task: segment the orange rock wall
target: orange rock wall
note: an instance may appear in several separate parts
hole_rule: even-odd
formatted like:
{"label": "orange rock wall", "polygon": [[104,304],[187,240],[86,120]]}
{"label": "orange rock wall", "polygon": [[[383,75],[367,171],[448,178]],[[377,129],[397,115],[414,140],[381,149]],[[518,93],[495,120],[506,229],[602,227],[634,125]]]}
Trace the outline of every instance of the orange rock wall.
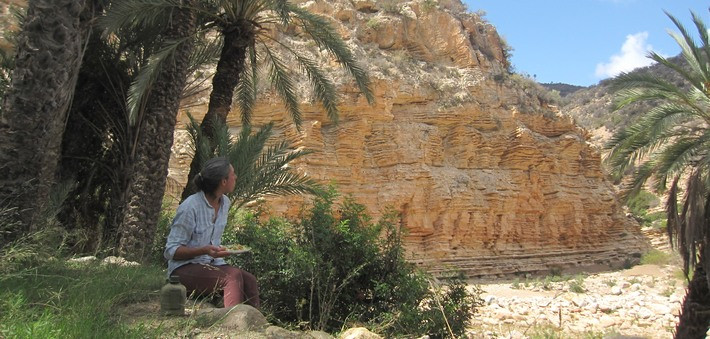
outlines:
{"label": "orange rock wall", "polygon": [[[511,81],[500,77],[505,67],[500,40],[492,27],[473,15],[454,15],[444,10],[424,12],[417,1],[405,2],[399,15],[387,15],[372,1],[303,2],[314,11],[327,15],[360,54],[373,77],[376,104],[371,106],[347,82],[343,82],[340,122],[335,124],[327,119],[320,108],[307,101],[303,103],[303,125],[300,131],[294,128],[278,100],[268,97],[261,101],[254,114],[256,125],[276,121],[277,138],[288,138],[297,145],[316,151],[295,166],[323,183],[335,182],[342,195],[351,195],[377,217],[387,206],[401,212],[401,226],[407,230],[406,246],[411,259],[437,273],[461,269],[471,277],[545,271],[561,267],[618,264],[638,254],[643,246],[638,226],[624,216],[611,188],[601,173],[599,153],[587,143],[585,132],[576,126],[570,118],[545,105]],[[189,160],[184,131],[177,130],[171,176],[178,187],[183,184]],[[267,199],[274,213],[295,216],[301,206],[301,200],[288,197]],[[410,65],[386,63],[393,51],[408,51]],[[189,109],[198,120],[207,108],[199,106]],[[239,128],[239,114],[234,112],[229,119],[230,125]],[[381,24],[364,24],[379,19]]]}

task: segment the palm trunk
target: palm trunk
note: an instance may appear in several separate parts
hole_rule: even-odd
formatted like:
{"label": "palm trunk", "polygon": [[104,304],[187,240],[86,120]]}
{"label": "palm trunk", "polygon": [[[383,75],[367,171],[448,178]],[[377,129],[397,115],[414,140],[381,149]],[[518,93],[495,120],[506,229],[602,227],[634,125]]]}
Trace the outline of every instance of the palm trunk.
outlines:
{"label": "palm trunk", "polygon": [[[226,118],[230,112],[235,89],[239,82],[241,73],[244,68],[247,48],[253,36],[251,32],[249,22],[227,29],[223,32],[224,42],[220,57],[212,83],[212,90],[209,101],[208,110],[203,119],[200,127],[204,136],[212,140],[215,136],[213,122],[219,122],[226,124]],[[196,188],[191,183],[193,178],[200,171],[202,163],[208,159],[202,159],[200,154],[195,154],[191,163],[187,184],[182,193],[181,197],[182,201],[192,194],[196,192]]]}
{"label": "palm trunk", "polygon": [[702,253],[699,258],[692,278],[688,286],[686,295],[682,305],[676,330],[675,338],[683,339],[706,338],[706,333],[710,327],[710,290],[708,286],[707,274],[702,266],[703,258]]}
{"label": "palm trunk", "polygon": [[[132,176],[125,196],[124,213],[119,229],[119,254],[129,259],[141,261],[146,258],[153,239],[162,204],[174,131],[181,93],[186,82],[187,72],[192,43],[187,42],[176,50],[172,59],[163,66],[153,86],[137,136],[131,170]],[[196,26],[195,14],[183,8],[174,10],[171,20],[172,24],[166,31],[166,40],[183,38],[191,34]],[[185,4],[196,0],[184,0]]]}
{"label": "palm trunk", "polygon": [[17,221],[22,225],[18,233],[34,230],[41,224],[39,217],[49,198],[49,192],[55,181],[57,167],[65,124],[84,50],[84,44],[89,24],[81,19],[87,0],[30,0],[25,20],[17,45],[17,52],[11,87],[6,96],[0,122],[0,204],[18,209]]}

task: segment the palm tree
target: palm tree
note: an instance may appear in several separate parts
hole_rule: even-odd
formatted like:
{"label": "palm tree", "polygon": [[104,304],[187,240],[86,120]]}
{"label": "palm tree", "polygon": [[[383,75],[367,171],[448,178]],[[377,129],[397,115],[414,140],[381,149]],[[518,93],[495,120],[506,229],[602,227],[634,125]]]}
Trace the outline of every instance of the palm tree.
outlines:
{"label": "palm tree", "polygon": [[[164,47],[151,56],[150,60],[134,81],[133,89],[141,82],[151,92],[146,96],[129,96],[129,106],[134,108],[130,121],[136,125],[136,134],[131,155],[132,161],[130,171],[131,175],[124,198],[123,217],[118,229],[119,237],[119,254],[129,259],[140,260],[147,258],[147,253],[153,240],[163,198],[174,131],[181,95],[186,83],[189,62],[192,51],[193,34],[197,24],[195,14],[191,9],[196,0],[167,1],[166,11],[159,14],[170,19],[159,31]],[[141,18],[134,17],[116,28],[143,29],[147,26]],[[126,2],[113,2],[112,6],[121,7]]]}
{"label": "palm tree", "polygon": [[238,208],[251,201],[267,195],[284,195],[308,193],[315,194],[321,191],[322,187],[315,181],[303,174],[295,172],[288,165],[293,161],[312,152],[300,149],[293,149],[287,141],[282,141],[266,147],[267,142],[272,133],[273,124],[267,124],[252,134],[251,125],[244,126],[237,138],[233,139],[226,125],[219,121],[212,121],[214,135],[212,139],[208,138],[204,135],[199,123],[188,114],[190,121],[188,128],[194,153],[199,155],[199,159],[209,159],[216,156],[226,156],[233,165],[238,180],[234,191],[229,195],[232,202],[232,208]]}
{"label": "palm tree", "polygon": [[[632,125],[616,133],[606,147],[611,151],[605,160],[614,175],[620,177],[634,168],[624,195],[629,198],[641,190],[649,179],[653,179],[653,187],[656,192],[668,194],[667,205],[667,228],[671,243],[677,247],[683,259],[686,278],[692,266],[694,270],[682,308],[676,331],[676,338],[704,338],[710,324],[710,292],[707,274],[710,270],[710,225],[710,44],[706,24],[693,12],[692,18],[701,39],[700,44],[696,43],[691,35],[676,18],[666,12],[680,32],[671,34],[681,48],[686,67],[671,62],[656,53],[650,53],[649,57],[678,74],[687,84],[683,88],[651,74],[632,73],[619,75],[613,82],[612,87],[615,91],[615,108],[619,109],[629,104],[642,101],[650,101],[655,105]],[[685,194],[680,199],[681,181],[685,182]]]}
{"label": "palm tree", "polygon": [[19,233],[37,228],[42,209],[48,200],[50,189],[56,181],[55,176],[60,153],[60,147],[66,118],[84,51],[84,45],[92,15],[92,0],[30,0],[19,37],[11,86],[6,94],[0,120],[0,203],[5,204],[18,212],[17,219],[22,226]]}
{"label": "palm tree", "polygon": [[[203,2],[202,7],[194,9],[201,14],[201,26],[208,30],[216,30],[221,38],[221,49],[216,71],[213,78],[208,110],[202,121],[201,127],[208,138],[214,138],[213,121],[226,122],[236,92],[243,123],[249,124],[255,99],[260,65],[267,64],[271,83],[284,102],[297,127],[300,127],[301,118],[296,91],[283,55],[290,55],[301,70],[305,72],[313,86],[315,96],[322,104],[330,119],[338,121],[337,94],[334,84],[323,72],[315,61],[283,40],[274,38],[273,31],[285,32],[289,27],[296,26],[320,48],[325,50],[352,75],[358,87],[371,104],[374,100],[369,85],[369,80],[364,70],[356,63],[350,50],[327,20],[285,0],[215,0]],[[196,155],[191,164],[188,183],[200,169],[199,164],[205,160]],[[188,184],[181,195],[183,199],[195,192],[193,187]]]}

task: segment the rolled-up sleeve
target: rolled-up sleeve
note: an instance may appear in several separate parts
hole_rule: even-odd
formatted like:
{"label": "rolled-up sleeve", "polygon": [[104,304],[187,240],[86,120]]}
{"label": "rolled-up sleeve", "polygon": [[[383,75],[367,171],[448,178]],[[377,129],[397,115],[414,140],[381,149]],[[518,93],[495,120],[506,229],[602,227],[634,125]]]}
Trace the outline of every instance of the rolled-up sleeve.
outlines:
{"label": "rolled-up sleeve", "polygon": [[[196,225],[195,222],[195,214],[194,209],[190,208],[178,208],[178,209],[172,223],[170,232],[167,238],[164,254],[164,257],[168,260],[172,260],[176,251],[179,246],[187,245],[194,230]],[[188,206],[180,206],[184,207]]]}

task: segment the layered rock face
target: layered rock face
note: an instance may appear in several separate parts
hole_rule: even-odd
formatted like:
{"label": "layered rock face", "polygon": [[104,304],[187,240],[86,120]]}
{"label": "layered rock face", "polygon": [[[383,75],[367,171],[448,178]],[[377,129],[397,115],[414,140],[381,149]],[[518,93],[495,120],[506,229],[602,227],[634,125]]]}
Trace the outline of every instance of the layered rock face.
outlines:
{"label": "layered rock face", "polygon": [[[376,103],[370,106],[338,69],[332,72],[342,91],[341,116],[337,124],[327,119],[320,107],[307,100],[302,103],[303,123],[300,131],[295,128],[279,101],[268,96],[257,105],[254,125],[275,121],[279,138],[288,138],[297,145],[316,151],[295,165],[298,169],[325,183],[335,182],[339,191],[365,205],[375,217],[390,207],[401,213],[401,227],[407,230],[405,244],[410,258],[435,273],[462,270],[470,277],[547,271],[566,267],[617,264],[637,256],[644,245],[637,225],[625,217],[611,187],[601,174],[599,153],[588,144],[586,133],[555,108],[544,104],[534,93],[506,73],[505,49],[493,27],[475,14],[461,12],[458,0],[429,6],[430,1],[399,2],[395,1],[308,1],[302,5],[331,19],[373,78]],[[177,130],[171,176],[181,187],[189,162],[184,130]],[[296,216],[303,200],[288,198],[266,198],[275,214]],[[190,107],[190,113],[200,120],[207,106]],[[236,107],[229,120],[236,129],[240,120]]]}

